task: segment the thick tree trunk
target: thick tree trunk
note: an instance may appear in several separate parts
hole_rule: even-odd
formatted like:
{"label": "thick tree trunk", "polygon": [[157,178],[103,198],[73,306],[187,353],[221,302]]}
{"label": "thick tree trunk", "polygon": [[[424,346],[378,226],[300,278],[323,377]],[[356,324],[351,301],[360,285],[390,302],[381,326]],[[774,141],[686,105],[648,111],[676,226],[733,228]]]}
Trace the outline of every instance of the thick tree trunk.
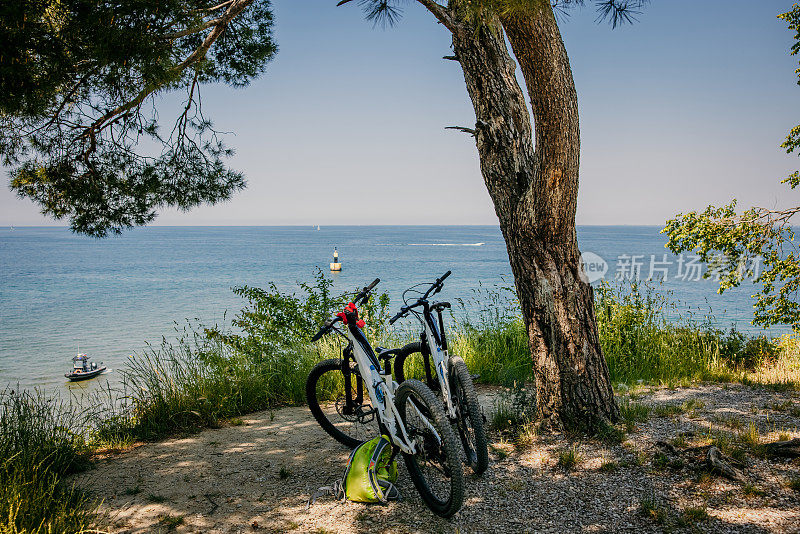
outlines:
{"label": "thick tree trunk", "polygon": [[[607,366],[599,344],[591,286],[581,278],[580,255],[577,244],[575,225],[580,141],[578,125],[577,97],[567,56],[549,2],[544,2],[538,13],[496,20],[494,26],[470,27],[450,23],[456,57],[460,61],[476,115],[476,140],[484,180],[493,200],[507,248],[528,333],[536,380],[538,417],[557,427],[593,431],[601,421],[616,420],[619,414],[610,384]],[[532,130],[524,96],[514,75],[515,65],[507,51],[502,30],[506,30],[528,86],[536,128],[536,143],[534,151]]]}

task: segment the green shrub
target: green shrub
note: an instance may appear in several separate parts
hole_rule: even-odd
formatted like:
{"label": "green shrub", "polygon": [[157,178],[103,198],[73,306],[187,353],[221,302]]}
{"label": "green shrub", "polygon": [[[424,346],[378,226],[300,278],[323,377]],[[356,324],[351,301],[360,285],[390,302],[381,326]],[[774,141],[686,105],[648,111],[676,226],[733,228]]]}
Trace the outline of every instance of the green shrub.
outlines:
{"label": "green shrub", "polygon": [[[217,326],[204,328],[204,336],[210,340],[217,340],[258,364],[264,359],[269,360],[274,352],[284,350],[295,350],[298,346],[307,345],[327,319],[342,308],[352,298],[352,294],[331,295],[332,282],[319,268],[312,283],[297,283],[302,291],[300,295],[281,292],[273,282],[267,290],[255,287],[239,286],[233,289],[234,293],[247,300],[247,304],[233,319],[232,326],[242,333],[223,330]],[[388,331],[389,308],[390,300],[386,293],[377,293],[359,307],[359,315],[366,323],[364,330],[370,341],[377,343],[385,338]]]}
{"label": "green shrub", "polygon": [[742,333],[732,329],[728,333],[720,337],[720,356],[734,368],[741,369],[754,370],[768,360],[778,356],[779,348],[776,342],[763,336],[751,337],[749,338]]}
{"label": "green shrub", "polygon": [[527,425],[535,421],[535,393],[523,385],[514,383],[511,387],[502,389],[495,399],[490,419],[492,427],[499,431],[519,432]]}
{"label": "green shrub", "polygon": [[267,289],[245,286],[238,286],[233,289],[234,293],[247,300],[247,304],[235,317],[232,322],[233,327],[241,330],[243,334],[233,333],[221,330],[217,327],[206,328],[204,332],[208,339],[218,339],[238,352],[247,355],[253,360],[257,362],[265,355],[271,354],[277,346],[290,347],[300,340],[309,340],[336,309],[343,307],[347,300],[344,296],[333,297],[329,289],[334,283],[318,270],[313,284],[299,283],[300,288],[304,291],[304,295],[282,293],[274,283],[270,283]]}

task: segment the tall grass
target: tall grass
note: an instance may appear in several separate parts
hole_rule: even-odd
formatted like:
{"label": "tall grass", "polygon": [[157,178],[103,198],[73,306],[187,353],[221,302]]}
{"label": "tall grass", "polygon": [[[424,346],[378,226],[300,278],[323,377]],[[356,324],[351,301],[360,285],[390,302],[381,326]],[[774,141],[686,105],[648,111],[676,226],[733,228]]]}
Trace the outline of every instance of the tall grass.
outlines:
{"label": "tall grass", "polygon": [[489,322],[473,323],[464,323],[456,327],[451,334],[450,353],[461,355],[471,372],[478,375],[477,381],[485,384],[510,385],[514,383],[524,383],[532,378],[532,368],[527,333],[522,320],[517,318],[498,323]]}
{"label": "tall grass", "polygon": [[0,533],[49,533],[78,532],[87,528],[95,521],[94,508],[90,500],[79,490],[71,486],[64,476],[86,467],[88,450],[81,431],[85,426],[86,414],[70,405],[56,401],[37,391],[18,392],[7,390],[0,393]]}
{"label": "tall grass", "polygon": [[508,386],[515,384],[523,384],[532,378],[532,368],[526,329],[522,319],[518,301],[512,287],[504,285],[497,288],[478,287],[469,300],[459,300],[458,311],[450,315],[450,352],[462,357],[472,373],[478,375],[477,381],[481,383]]}
{"label": "tall grass", "polygon": [[[714,326],[710,317],[698,322],[690,317],[675,320],[668,315],[673,307],[666,295],[652,287],[635,284],[627,287],[604,284],[595,289],[595,306],[600,341],[613,383],[634,383],[639,381],[658,384],[684,384],[696,381],[739,381],[784,388],[800,388],[800,340],[792,335],[773,340],[762,336],[747,336],[735,330],[724,331]],[[493,305],[484,307],[477,317],[461,316],[451,331],[451,349],[465,359],[471,371],[480,375],[480,382],[509,386],[512,382],[523,383],[531,377],[532,370],[526,330],[517,305],[510,297],[502,298],[503,288],[488,299]]]}
{"label": "tall grass", "polygon": [[777,354],[766,357],[756,365],[753,369],[746,372],[743,382],[749,384],[764,386],[775,389],[788,390],[786,389],[796,390],[800,389],[800,338],[794,335],[785,334],[775,341],[778,350]]}
{"label": "tall grass", "polygon": [[127,439],[152,440],[177,432],[191,431],[206,427],[218,425],[220,420],[276,406],[301,403],[304,399],[305,377],[316,362],[316,356],[306,348],[298,347],[295,351],[284,347],[254,361],[217,341],[181,339],[177,344],[164,343],[161,347],[133,356],[122,373],[124,386],[123,405],[98,425],[97,434],[98,440],[108,443],[123,442]]}
{"label": "tall grass", "polygon": [[664,295],[635,284],[626,292],[615,290],[607,283],[596,288],[596,314],[601,344],[608,363],[612,381],[616,382],[647,381],[672,381],[682,379],[702,380],[722,376],[728,380],[727,368],[720,357],[720,336],[716,331],[686,321],[677,323],[668,321],[665,313],[668,303]]}
{"label": "tall grass", "polygon": [[633,284],[629,288],[613,287],[607,283],[596,288],[595,306],[600,340],[609,368],[612,381],[626,383],[637,381],[672,384],[696,381],[740,381],[766,361],[791,357],[789,353],[782,350],[778,343],[763,336],[748,337],[736,330],[724,331],[714,327],[711,318],[699,322],[689,318],[670,320],[667,313],[671,305],[666,295],[650,287]]}

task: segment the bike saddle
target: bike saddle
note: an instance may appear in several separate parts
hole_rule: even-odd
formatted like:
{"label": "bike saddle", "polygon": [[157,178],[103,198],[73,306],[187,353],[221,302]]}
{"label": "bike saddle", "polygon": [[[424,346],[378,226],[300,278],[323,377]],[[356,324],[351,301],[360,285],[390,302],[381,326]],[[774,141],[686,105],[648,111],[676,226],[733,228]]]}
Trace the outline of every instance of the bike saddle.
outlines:
{"label": "bike saddle", "polygon": [[439,302],[431,306],[431,310],[437,311],[443,309],[450,308],[451,304],[448,302],[442,301],[444,302]]}
{"label": "bike saddle", "polygon": [[374,347],[377,353],[377,357],[381,360],[388,362],[391,358],[399,354],[403,350],[397,348],[393,349],[389,349],[382,347]]}

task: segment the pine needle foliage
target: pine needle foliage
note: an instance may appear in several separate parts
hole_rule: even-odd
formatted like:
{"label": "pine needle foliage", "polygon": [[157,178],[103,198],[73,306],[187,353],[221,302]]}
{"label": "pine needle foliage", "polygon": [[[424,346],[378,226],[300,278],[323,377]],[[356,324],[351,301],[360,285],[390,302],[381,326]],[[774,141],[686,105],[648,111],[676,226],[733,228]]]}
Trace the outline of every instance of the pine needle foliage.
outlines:
{"label": "pine needle foliage", "polygon": [[[272,14],[269,0],[130,0],[123,2],[104,2],[97,0],[35,0],[0,4],[0,162],[12,168],[11,188],[21,197],[32,199],[46,215],[69,220],[73,230],[99,237],[153,221],[159,208],[171,206],[186,210],[197,205],[225,200],[244,186],[243,175],[226,167],[224,160],[232,154],[202,110],[200,90],[204,84],[223,83],[240,88],[262,73],[277,49],[272,40]],[[156,106],[159,94],[180,91],[186,95],[172,125],[162,129]]]}
{"label": "pine needle foliage", "polygon": [[[460,19],[478,24],[489,21],[497,14],[534,14],[543,7],[548,6],[558,13],[567,16],[571,8],[582,7],[586,4],[585,0],[452,0],[446,1],[418,0],[422,5],[433,4],[449,10]],[[598,22],[606,21],[615,28],[620,25],[637,22],[637,16],[642,14],[642,10],[650,0],[597,0],[593,3],[596,10]],[[406,0],[358,0],[366,19],[384,27],[393,25],[400,20]],[[338,5],[348,3],[353,0],[341,0]]]}

